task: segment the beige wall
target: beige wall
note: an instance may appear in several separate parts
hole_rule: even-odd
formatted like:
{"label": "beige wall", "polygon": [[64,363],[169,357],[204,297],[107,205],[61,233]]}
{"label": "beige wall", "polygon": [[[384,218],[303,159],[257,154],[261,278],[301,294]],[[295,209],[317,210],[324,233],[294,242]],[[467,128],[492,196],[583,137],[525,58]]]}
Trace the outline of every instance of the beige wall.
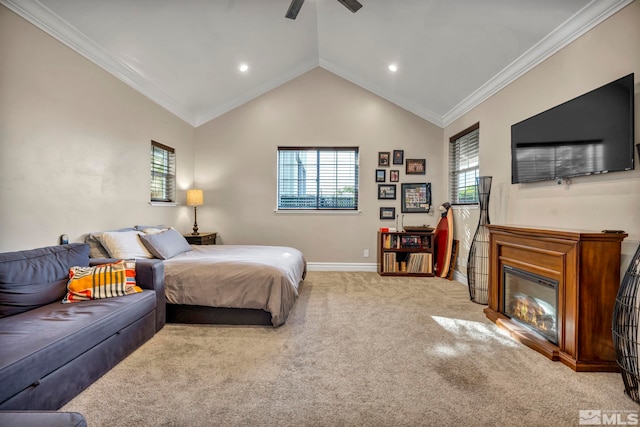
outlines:
{"label": "beige wall", "polygon": [[[427,176],[408,179],[401,168],[401,182],[432,182],[435,207],[447,200],[448,137],[478,121],[480,125],[481,174],[494,176],[490,213],[491,222],[599,230],[606,228],[625,229],[630,235],[623,247],[623,269],[640,241],[640,166],[634,171],[574,179],[569,187],[546,183],[510,185],[510,125],[631,72],[636,72],[636,141],[640,142],[640,3],[634,2],[443,130],[320,68],[308,73],[196,129],[166,111],[0,5],[0,217],[0,251],[24,249],[57,243],[58,235],[66,233],[75,241],[88,231],[148,223],[170,223],[186,233],[192,228],[193,210],[187,207],[150,207],[148,201],[150,139],[176,147],[178,159],[178,188],[187,189],[195,183],[205,189],[206,205],[198,210],[200,230],[217,230],[223,243],[285,244],[301,248],[311,262],[344,263],[375,263],[377,227],[394,224],[379,220],[379,206],[395,206],[399,214],[400,202],[378,201],[374,177],[378,151],[405,150],[405,158],[427,158]],[[360,147],[360,215],[276,215],[276,149],[278,145],[351,145]],[[462,241],[458,269],[464,273],[468,248],[477,223],[477,209],[455,210],[456,238]],[[438,213],[430,215],[406,214],[405,224],[437,224]],[[363,249],[370,249],[370,258],[363,258]]]}
{"label": "beige wall", "polygon": [[194,129],[90,62],[0,5],[0,251],[11,251],[57,244],[59,235],[67,233],[72,241],[89,231],[135,225],[140,222],[173,224],[191,221],[186,207],[153,207],[149,206],[149,146],[152,139],[177,148],[178,187],[187,188],[193,183],[193,159]]}
{"label": "beige wall", "polygon": [[[379,221],[379,206],[393,206],[400,215],[400,197],[395,201],[377,201],[377,186],[375,179],[378,152],[404,149],[405,158],[426,158],[427,175],[406,177],[402,167],[389,167],[385,169],[401,169],[400,182],[433,182],[434,203],[443,203],[445,195],[442,180],[443,133],[442,129],[320,68],[316,69],[198,128],[196,132],[196,151],[195,170],[196,184],[205,189],[206,206],[198,210],[198,221],[201,230],[216,230],[225,244],[249,244],[290,245],[303,250],[309,262],[346,263],[376,263],[376,230],[382,226],[395,226],[395,221]],[[331,214],[276,214],[277,146],[358,146],[360,157],[359,215]],[[405,214],[406,225],[435,224],[437,215]],[[364,249],[370,249],[370,258],[363,258]]]}
{"label": "beige wall", "polygon": [[[480,174],[493,176],[493,181],[489,213],[492,223],[512,224],[599,231],[605,229],[621,229],[630,234],[623,246],[623,272],[640,241],[640,166],[636,153],[636,167],[634,171],[610,173],[605,175],[574,178],[569,186],[559,186],[552,182],[512,185],[510,171],[510,126],[520,121],[630,73],[635,73],[635,142],[640,144],[640,2],[634,2],[539,65],[445,129],[445,146],[449,137],[474,123],[480,121]],[[478,210],[455,210],[455,236],[462,241],[458,268],[466,275],[466,261],[470,240],[477,225]]]}

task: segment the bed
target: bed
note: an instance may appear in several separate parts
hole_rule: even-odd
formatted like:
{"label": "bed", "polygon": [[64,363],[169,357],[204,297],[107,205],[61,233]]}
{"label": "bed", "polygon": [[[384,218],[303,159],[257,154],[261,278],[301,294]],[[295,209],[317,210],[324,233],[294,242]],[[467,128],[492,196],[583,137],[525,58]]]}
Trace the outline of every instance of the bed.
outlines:
{"label": "bed", "polygon": [[256,245],[189,245],[182,235],[172,228],[148,227],[136,227],[89,234],[85,240],[90,246],[91,257],[128,258],[159,258],[164,260],[165,280],[165,292],[167,303],[167,322],[180,323],[254,324],[279,326],[284,324],[297,299],[299,288],[306,274],[306,260],[300,251],[292,247]]}
{"label": "bed", "polygon": [[294,248],[278,246],[232,245],[191,245],[192,250],[182,253],[164,261],[165,265],[165,284],[167,304],[167,322],[194,323],[267,324],[278,326],[284,323],[298,296],[298,288],[306,274],[306,262],[301,252]]}

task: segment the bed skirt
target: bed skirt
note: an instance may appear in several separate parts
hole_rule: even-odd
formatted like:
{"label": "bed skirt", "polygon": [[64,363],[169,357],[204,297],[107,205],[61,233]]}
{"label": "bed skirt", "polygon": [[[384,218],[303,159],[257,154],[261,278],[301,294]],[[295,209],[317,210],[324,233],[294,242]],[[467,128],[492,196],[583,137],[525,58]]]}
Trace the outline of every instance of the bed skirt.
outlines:
{"label": "bed skirt", "polygon": [[172,304],[166,303],[166,309],[167,323],[204,324],[250,325],[272,325],[271,313],[258,309],[229,308],[221,307],[211,307],[191,305],[186,305]]}

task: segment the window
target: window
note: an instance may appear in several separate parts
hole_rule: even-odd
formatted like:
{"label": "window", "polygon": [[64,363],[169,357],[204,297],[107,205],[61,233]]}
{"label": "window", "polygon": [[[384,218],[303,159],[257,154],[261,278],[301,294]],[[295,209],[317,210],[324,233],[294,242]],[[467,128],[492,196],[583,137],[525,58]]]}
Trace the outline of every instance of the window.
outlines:
{"label": "window", "polygon": [[151,175],[150,194],[151,202],[175,202],[175,149],[151,140]]}
{"label": "window", "polygon": [[465,130],[450,138],[450,148],[449,152],[450,164],[450,190],[451,204],[478,204],[478,195],[476,182],[476,178],[479,174],[479,123],[476,124]]}
{"label": "window", "polygon": [[348,147],[314,147],[310,148],[292,147],[278,147],[278,198],[277,205],[279,210],[294,209],[323,210],[358,210],[358,148]]}

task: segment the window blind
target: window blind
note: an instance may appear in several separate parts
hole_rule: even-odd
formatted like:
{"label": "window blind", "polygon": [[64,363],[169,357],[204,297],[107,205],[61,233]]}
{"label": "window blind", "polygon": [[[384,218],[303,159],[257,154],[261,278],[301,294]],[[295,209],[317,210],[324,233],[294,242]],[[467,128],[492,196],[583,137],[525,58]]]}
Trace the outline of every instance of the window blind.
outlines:
{"label": "window blind", "polygon": [[175,202],[175,175],[176,171],[175,164],[175,150],[171,147],[162,144],[155,141],[151,141],[151,172],[150,197],[152,202]]}
{"label": "window blind", "polygon": [[450,161],[450,180],[449,184],[451,204],[478,204],[478,196],[476,180],[479,174],[479,124],[476,124],[451,138],[450,143],[449,157]]}
{"label": "window blind", "polygon": [[358,206],[358,148],[350,147],[278,147],[278,185],[277,208],[283,210],[289,209],[330,210],[356,210]]}

